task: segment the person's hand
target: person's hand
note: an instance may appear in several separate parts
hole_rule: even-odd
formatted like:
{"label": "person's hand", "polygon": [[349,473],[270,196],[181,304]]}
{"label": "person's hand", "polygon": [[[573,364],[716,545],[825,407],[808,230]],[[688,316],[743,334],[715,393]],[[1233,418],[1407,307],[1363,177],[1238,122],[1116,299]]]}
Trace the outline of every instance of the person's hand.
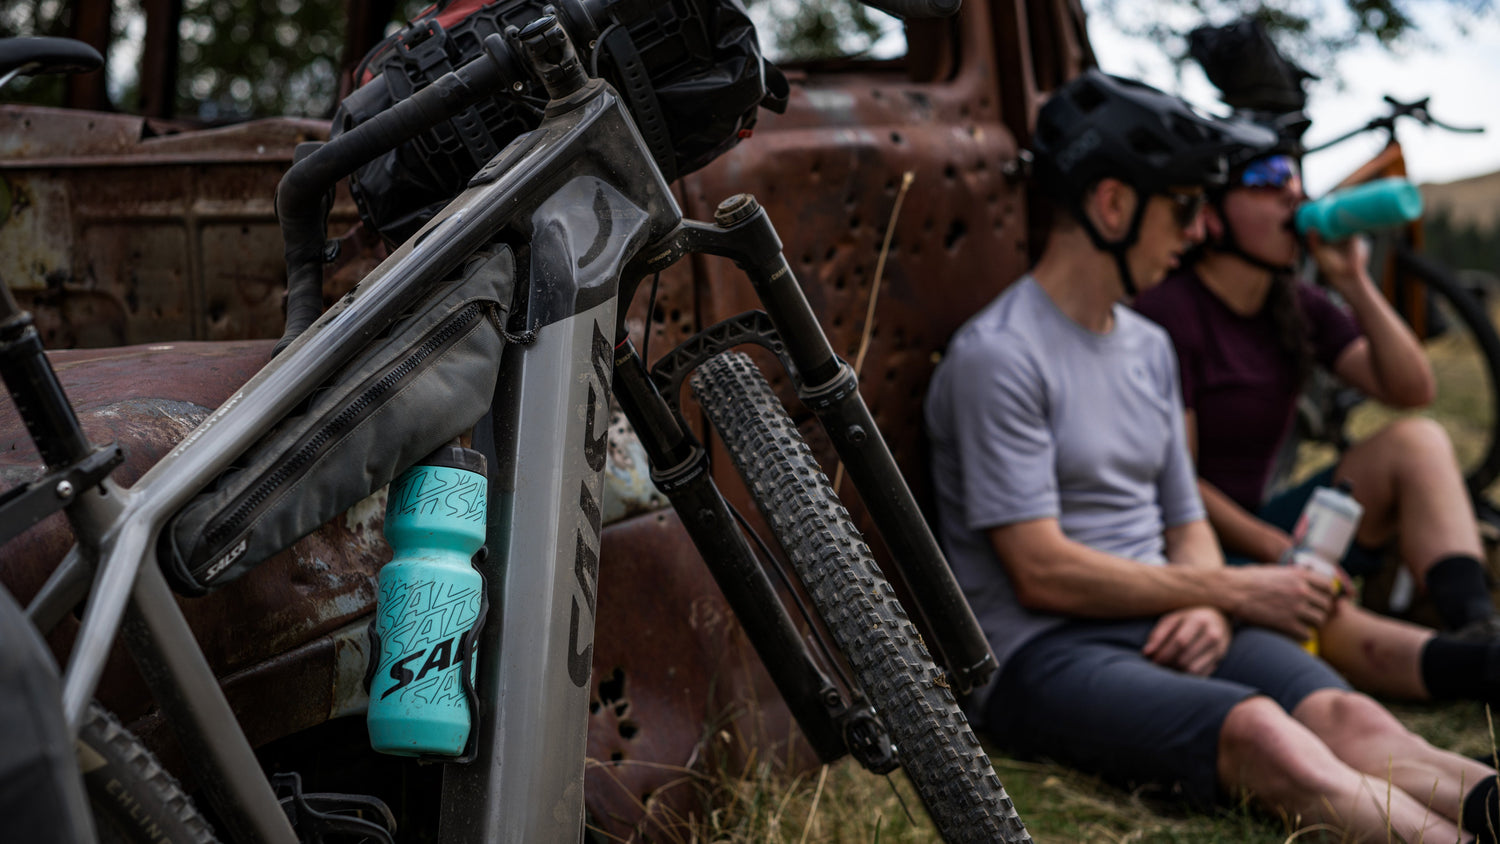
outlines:
{"label": "person's hand", "polygon": [[1207,676],[1215,670],[1229,647],[1232,633],[1228,620],[1219,610],[1211,607],[1193,607],[1168,613],[1159,619],[1142,650],[1143,655],[1161,665],[1199,676]]}
{"label": "person's hand", "polygon": [[1247,566],[1229,570],[1235,592],[1232,602],[1232,614],[1246,622],[1277,631],[1305,642],[1327,619],[1333,607],[1335,581],[1324,575],[1294,566]]}
{"label": "person's hand", "polygon": [[1351,298],[1362,281],[1368,281],[1368,266],[1370,251],[1369,242],[1362,236],[1354,236],[1338,242],[1328,242],[1314,229],[1309,229],[1306,234],[1309,251],[1320,270],[1326,277],[1331,287],[1346,299]]}

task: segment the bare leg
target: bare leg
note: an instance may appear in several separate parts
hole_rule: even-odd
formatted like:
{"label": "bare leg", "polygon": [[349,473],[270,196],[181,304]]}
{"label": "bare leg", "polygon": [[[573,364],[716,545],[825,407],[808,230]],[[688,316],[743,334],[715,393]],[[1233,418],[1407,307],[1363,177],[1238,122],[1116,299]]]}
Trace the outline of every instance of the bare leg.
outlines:
{"label": "bare leg", "polygon": [[1412,570],[1418,583],[1424,583],[1425,574],[1434,562],[1451,555],[1463,554],[1482,559],[1482,547],[1469,497],[1448,436],[1437,423],[1421,418],[1404,418],[1352,447],[1340,462],[1335,477],[1351,481],[1353,494],[1365,509],[1357,537],[1365,546],[1376,547],[1398,538],[1403,559]]}
{"label": "bare leg", "polygon": [[1386,697],[1413,700],[1427,700],[1430,696],[1422,678],[1421,661],[1423,649],[1436,633],[1430,629],[1376,614],[1355,605],[1350,600],[1339,600],[1328,620],[1319,631],[1320,655],[1359,690]]}
{"label": "bare leg", "polygon": [[1381,784],[1387,781],[1419,802],[1425,810],[1456,821],[1460,816],[1464,796],[1481,780],[1495,773],[1492,768],[1462,756],[1436,748],[1409,731],[1383,707],[1364,695],[1325,689],[1309,696],[1292,712],[1293,716],[1321,740],[1331,752],[1353,769],[1369,775]]}
{"label": "bare leg", "polygon": [[[1404,841],[1446,842],[1463,840],[1454,821],[1426,806],[1430,786],[1422,784],[1421,800],[1399,787],[1387,787],[1384,775],[1372,775],[1347,765],[1312,729],[1290,716],[1267,697],[1250,697],[1231,710],[1220,732],[1217,768],[1220,786],[1233,793],[1245,793],[1270,810],[1281,813],[1297,826],[1327,824],[1343,832],[1347,841],[1387,841],[1392,831]],[[1297,707],[1299,712],[1315,699],[1327,695],[1356,697],[1336,689],[1316,693]]]}

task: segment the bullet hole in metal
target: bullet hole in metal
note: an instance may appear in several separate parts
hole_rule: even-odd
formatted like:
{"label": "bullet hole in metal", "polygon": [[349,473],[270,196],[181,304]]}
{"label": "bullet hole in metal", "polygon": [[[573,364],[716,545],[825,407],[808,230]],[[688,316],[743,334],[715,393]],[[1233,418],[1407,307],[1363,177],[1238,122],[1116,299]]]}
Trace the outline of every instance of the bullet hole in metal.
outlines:
{"label": "bullet hole in metal", "polygon": [[954,250],[967,232],[966,224],[961,220],[955,219],[949,226],[944,239],[944,247],[950,251]]}
{"label": "bullet hole in metal", "polygon": [[608,679],[599,682],[599,700],[603,705],[610,706],[623,700],[625,677],[621,668],[616,667]]}

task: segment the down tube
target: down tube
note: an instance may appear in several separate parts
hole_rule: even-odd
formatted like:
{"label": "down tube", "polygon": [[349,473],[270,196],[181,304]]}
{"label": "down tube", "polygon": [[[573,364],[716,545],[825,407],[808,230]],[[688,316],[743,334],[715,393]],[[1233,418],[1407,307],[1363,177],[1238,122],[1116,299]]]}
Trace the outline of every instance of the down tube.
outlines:
{"label": "down tube", "polygon": [[479,645],[477,685],[484,715],[480,725],[481,753],[473,763],[446,767],[440,835],[443,842],[564,842],[580,840],[584,815],[583,780],[595,616],[603,469],[605,465],[613,352],[610,341],[617,305],[612,296],[604,304],[543,328],[533,346],[507,346],[496,400],[494,498],[485,572],[492,616]]}

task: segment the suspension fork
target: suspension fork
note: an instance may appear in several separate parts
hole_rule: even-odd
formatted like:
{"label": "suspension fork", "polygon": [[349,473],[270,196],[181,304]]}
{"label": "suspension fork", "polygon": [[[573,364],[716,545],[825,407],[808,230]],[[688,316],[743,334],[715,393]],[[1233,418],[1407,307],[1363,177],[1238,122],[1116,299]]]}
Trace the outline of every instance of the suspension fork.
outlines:
{"label": "suspension fork", "polygon": [[640,277],[658,271],[691,251],[731,258],[748,275],[778,336],[781,355],[800,398],[821,422],[892,556],[895,572],[917,605],[913,608],[932,636],[937,659],[946,666],[955,690],[961,693],[982,685],[995,668],[995,658],[937,543],[858,390],[858,379],[850,366],[836,356],[782,252],[780,240],[766,213],[751,195],[740,194],[723,201],[715,212],[715,225],[686,220],[665,239],[642,252],[645,257],[626,272]]}
{"label": "suspension fork", "polygon": [[616,347],[613,391],[651,462],[653,483],[668,497],[710,571],[812,748],[823,762],[835,761],[846,753],[840,725],[848,711],[837,688],[817,666],[744,534],[740,531],[708,470],[707,452],[688,429],[682,417],[662,398],[632,343],[626,337]]}

